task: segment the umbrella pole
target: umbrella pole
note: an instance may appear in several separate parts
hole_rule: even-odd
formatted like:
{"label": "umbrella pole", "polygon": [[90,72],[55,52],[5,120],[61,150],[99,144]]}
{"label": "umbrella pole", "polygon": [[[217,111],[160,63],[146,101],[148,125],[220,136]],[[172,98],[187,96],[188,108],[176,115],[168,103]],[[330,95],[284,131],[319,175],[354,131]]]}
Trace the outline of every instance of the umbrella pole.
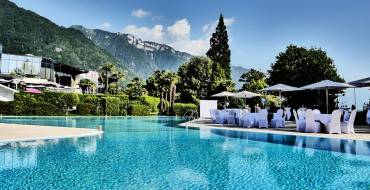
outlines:
{"label": "umbrella pole", "polygon": [[357,109],[357,101],[356,98],[357,100],[356,95],[356,88],[352,88],[354,89],[354,104]]}
{"label": "umbrella pole", "polygon": [[329,113],[328,110],[328,89],[326,89],[326,107],[327,115]]}
{"label": "umbrella pole", "polygon": [[281,91],[280,89],[279,94],[279,99],[280,109],[282,105]]}

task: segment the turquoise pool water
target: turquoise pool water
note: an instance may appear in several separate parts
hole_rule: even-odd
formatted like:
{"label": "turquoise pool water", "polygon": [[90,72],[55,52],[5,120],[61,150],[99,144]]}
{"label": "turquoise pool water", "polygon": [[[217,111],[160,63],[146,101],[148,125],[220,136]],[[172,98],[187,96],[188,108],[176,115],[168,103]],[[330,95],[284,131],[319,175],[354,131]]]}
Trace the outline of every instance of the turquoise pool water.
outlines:
{"label": "turquoise pool water", "polygon": [[183,120],[172,117],[67,117],[44,118],[40,117],[9,118],[3,117],[0,122],[5,123],[37,124],[59,126],[94,128],[98,125],[102,125],[105,132],[101,137],[87,137],[83,138],[2,144],[0,148],[0,189],[7,189],[188,189],[370,189],[370,143],[362,141],[347,141],[335,139],[307,138],[292,136],[252,133],[218,130],[196,130],[180,128],[176,125]]}

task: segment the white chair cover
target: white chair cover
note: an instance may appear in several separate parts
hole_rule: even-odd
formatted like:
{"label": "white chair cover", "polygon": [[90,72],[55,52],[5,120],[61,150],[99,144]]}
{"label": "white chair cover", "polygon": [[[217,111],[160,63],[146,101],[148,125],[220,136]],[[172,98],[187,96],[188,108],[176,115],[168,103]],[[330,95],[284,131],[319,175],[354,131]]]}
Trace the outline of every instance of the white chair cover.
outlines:
{"label": "white chair cover", "polygon": [[229,110],[228,109],[227,116],[227,123],[230,124],[236,124],[236,121],[237,115],[239,112],[237,110],[233,109]]}
{"label": "white chair cover", "polygon": [[306,124],[304,119],[298,119],[298,117],[296,112],[293,108],[293,114],[295,119],[296,125],[296,131],[300,132],[304,132],[305,130],[305,126]]}
{"label": "white chair cover", "polygon": [[216,117],[215,112],[218,110],[212,109],[211,108],[210,113],[212,121],[212,123],[216,123]]}
{"label": "white chair cover", "polygon": [[353,134],[355,133],[354,128],[354,123],[357,111],[356,110],[352,110],[348,121],[345,121],[341,123],[341,130],[342,132],[347,134],[351,133]]}
{"label": "white chair cover", "polygon": [[256,117],[257,123],[259,128],[268,128],[268,113],[266,109],[262,109]]}
{"label": "white chair cover", "polygon": [[305,117],[305,109],[304,111],[301,107],[300,110],[299,108],[297,112],[298,116],[298,119],[304,119]]}
{"label": "white chair cover", "polygon": [[290,120],[291,116],[291,108],[290,107],[286,107],[285,110],[285,120],[288,121]]}
{"label": "white chair cover", "polygon": [[366,116],[367,119],[366,120],[368,125],[370,125],[370,107],[367,111],[367,118]]}
{"label": "white chair cover", "polygon": [[253,115],[254,114],[248,113],[244,116],[243,117],[241,121],[241,127],[245,127],[249,128],[254,126],[255,124],[255,119]]}
{"label": "white chair cover", "polygon": [[314,118],[313,111],[311,109],[307,109],[305,113],[305,119],[306,123],[305,132],[313,133],[317,133],[320,132],[320,123],[315,121]]}
{"label": "white chair cover", "polygon": [[275,128],[280,127],[285,127],[284,119],[283,114],[283,109],[278,109],[276,113],[273,114],[273,119],[271,121],[271,127]]}
{"label": "white chair cover", "polygon": [[349,121],[350,117],[350,115],[348,111],[346,110],[344,110],[343,113],[343,122],[345,122]]}
{"label": "white chair cover", "polygon": [[340,121],[341,115],[341,111],[337,110],[334,110],[332,113],[330,122],[326,125],[326,132],[330,134],[335,133],[341,134],[341,125]]}
{"label": "white chair cover", "polygon": [[320,110],[316,109],[314,109],[313,112],[313,114],[321,114]]}

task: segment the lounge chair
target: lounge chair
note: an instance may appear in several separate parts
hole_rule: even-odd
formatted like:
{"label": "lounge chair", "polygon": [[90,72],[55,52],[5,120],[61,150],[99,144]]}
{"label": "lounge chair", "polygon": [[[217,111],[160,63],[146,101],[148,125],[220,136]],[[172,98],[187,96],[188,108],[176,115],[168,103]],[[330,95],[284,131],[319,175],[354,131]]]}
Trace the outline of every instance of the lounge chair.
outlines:
{"label": "lounge chair", "polygon": [[296,125],[296,131],[301,132],[305,132],[305,128],[306,124],[304,119],[299,119],[295,110],[293,108],[293,114],[295,119]]}
{"label": "lounge chair", "polygon": [[283,115],[283,111],[282,109],[278,109],[276,113],[273,114],[273,119],[271,121],[271,127],[276,128],[281,127],[285,127],[284,119]]}
{"label": "lounge chair", "polygon": [[332,113],[330,122],[325,126],[326,128],[326,132],[330,134],[334,133],[341,134],[341,122],[340,124],[341,112],[338,110],[334,110]]}
{"label": "lounge chair", "polygon": [[266,109],[262,109],[256,116],[257,123],[259,128],[268,128],[268,113]]}
{"label": "lounge chair", "polygon": [[315,121],[314,117],[313,112],[311,109],[307,109],[305,113],[305,122],[306,120],[305,132],[312,133],[316,133],[320,132],[320,123]]}
{"label": "lounge chair", "polygon": [[354,134],[355,133],[354,128],[354,123],[357,111],[356,110],[352,110],[348,121],[345,121],[341,123],[341,132],[348,134],[350,133]]}

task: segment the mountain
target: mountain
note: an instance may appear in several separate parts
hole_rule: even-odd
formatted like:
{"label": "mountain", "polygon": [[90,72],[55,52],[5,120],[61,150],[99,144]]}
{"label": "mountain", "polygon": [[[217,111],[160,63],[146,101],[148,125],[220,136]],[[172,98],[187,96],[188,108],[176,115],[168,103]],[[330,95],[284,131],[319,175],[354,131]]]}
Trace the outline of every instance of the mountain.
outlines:
{"label": "mountain", "polygon": [[[94,43],[108,52],[116,58],[129,69],[145,79],[156,70],[166,70],[177,71],[178,67],[192,57],[190,54],[178,51],[167,45],[148,41],[144,41],[130,34],[118,33],[112,33],[107,31],[96,29],[88,29],[79,25],[70,27],[79,30],[88,38],[94,42]],[[239,66],[232,66],[231,72],[232,78],[236,83],[238,88],[241,86],[238,81],[241,74],[248,70]]]}
{"label": "mountain", "polygon": [[97,29],[88,29],[81,26],[72,26],[71,28],[80,30],[83,34],[97,45],[111,54],[129,69],[141,77],[146,78],[156,70],[166,70],[177,71],[178,67],[192,57],[190,54],[178,51],[168,45],[156,43],[154,42],[144,41],[130,34],[118,33],[113,33]]}
{"label": "mountain", "polygon": [[[4,52],[14,54],[31,54],[46,57],[50,57],[58,62],[86,69],[95,70],[104,63],[112,63],[123,69],[126,67],[119,62],[119,61],[104,50],[97,46],[92,41],[87,38],[79,31],[72,28],[65,28],[57,25],[45,18],[31,11],[26,10],[7,0],[0,0],[0,42],[3,46]],[[128,74],[131,76],[134,74],[130,73]]]}
{"label": "mountain", "polygon": [[232,66],[231,69],[231,77],[234,82],[235,82],[237,90],[238,88],[239,90],[242,86],[242,83],[239,82],[239,79],[242,74],[248,71],[249,70],[245,68],[240,66]]}
{"label": "mountain", "polygon": [[[81,26],[73,26],[69,28],[62,27],[55,24],[49,20],[31,11],[19,7],[15,4],[7,0],[0,0],[0,42],[3,46],[4,53],[19,54],[30,54],[52,58],[58,62],[86,69],[96,70],[102,65],[106,63],[113,63],[119,68],[126,70],[128,75],[127,79],[129,80],[136,76],[146,78],[156,70],[166,70],[177,71],[178,67],[192,57],[190,54],[178,51],[167,45],[148,41],[144,41],[129,34],[117,33],[113,33],[96,29],[87,29]],[[244,69],[240,67],[232,67],[232,76],[235,82],[239,78],[240,74]]]}

